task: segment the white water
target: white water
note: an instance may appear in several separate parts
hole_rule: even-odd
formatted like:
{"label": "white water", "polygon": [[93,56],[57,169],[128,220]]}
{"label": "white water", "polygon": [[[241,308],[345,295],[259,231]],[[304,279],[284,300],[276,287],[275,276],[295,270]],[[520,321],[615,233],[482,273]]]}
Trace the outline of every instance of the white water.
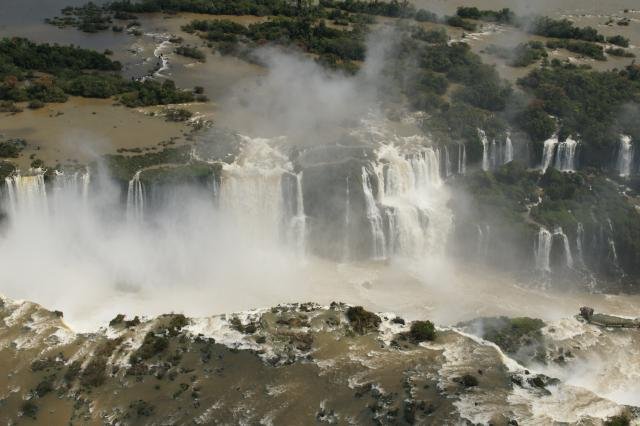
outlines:
{"label": "white water", "polygon": [[504,163],[507,163],[513,161],[513,146],[512,141],[511,141],[509,132],[507,132],[505,142],[505,144]]}
{"label": "white water", "polygon": [[547,272],[551,272],[550,265],[550,257],[552,241],[552,235],[545,227],[540,227],[538,234],[537,243],[535,247],[535,259],[536,269],[542,271]]}
{"label": "white water", "polygon": [[549,139],[545,141],[543,146],[542,163],[541,167],[542,173],[546,172],[547,168],[551,165],[554,158],[555,149],[558,143],[558,139],[556,134]]}
{"label": "white water", "polygon": [[367,218],[369,222],[373,239],[373,255],[375,259],[384,259],[386,256],[386,242],[381,215],[374,196],[369,175],[365,167],[362,167],[362,173],[361,177],[363,186],[363,191],[365,199],[366,211]]}
{"label": "white water", "polygon": [[561,171],[575,171],[575,163],[576,151],[578,142],[568,137],[566,140],[557,144],[557,147],[555,163],[555,168]]}
{"label": "white water", "polygon": [[429,253],[441,252],[444,247],[451,223],[451,214],[446,204],[448,194],[443,186],[439,173],[439,162],[437,151],[431,148],[421,148],[417,151],[402,155],[395,145],[383,145],[378,150],[378,164],[375,168],[379,183],[378,200],[381,205],[393,210],[393,214],[388,214],[389,220],[388,242],[390,255],[397,254],[404,256],[419,256]]}
{"label": "white water", "polygon": [[142,222],[144,215],[145,193],[144,187],[140,179],[141,169],[134,174],[134,175],[128,184],[127,199],[126,209],[127,219],[134,222]]}
{"label": "white water", "polygon": [[289,228],[290,232],[288,239],[289,243],[293,246],[296,252],[302,256],[306,255],[306,216],[304,210],[304,203],[302,185],[303,172],[301,172],[296,175],[296,209],[295,213],[291,219]]}
{"label": "white water", "polygon": [[5,178],[5,183],[8,196],[7,197],[10,211],[14,214],[18,212],[34,213],[41,212],[46,214],[48,210],[47,194],[45,184],[43,171],[40,169],[30,171],[32,172],[28,175],[23,176],[18,174]]}
{"label": "white water", "polygon": [[573,268],[573,258],[568,238],[561,227],[556,227],[552,233],[543,227],[540,227],[538,234],[537,240],[534,246],[535,250],[535,264],[538,271],[551,272],[550,256],[554,238],[559,238],[562,242],[565,259],[565,263],[568,268]]}
{"label": "white water", "polygon": [[634,154],[633,146],[631,137],[624,135],[620,135],[620,143],[617,160],[617,169],[619,176],[624,177],[629,176],[632,172],[632,166]]}
{"label": "white water", "polygon": [[459,144],[458,161],[458,173],[462,175],[466,175],[466,148],[465,146],[463,143]]}
{"label": "white water", "polygon": [[584,254],[583,250],[584,234],[584,228],[582,223],[578,223],[577,227],[576,238],[576,245],[578,257],[579,262],[583,264],[584,266]]}
{"label": "white water", "polygon": [[489,145],[489,144],[485,131],[484,130],[478,129],[480,140],[482,144],[483,149],[482,166],[482,170],[487,171],[490,169]]}
{"label": "white water", "polygon": [[448,148],[445,144],[444,148],[445,156],[445,178],[446,178],[450,177],[452,173],[451,168],[451,163]]}

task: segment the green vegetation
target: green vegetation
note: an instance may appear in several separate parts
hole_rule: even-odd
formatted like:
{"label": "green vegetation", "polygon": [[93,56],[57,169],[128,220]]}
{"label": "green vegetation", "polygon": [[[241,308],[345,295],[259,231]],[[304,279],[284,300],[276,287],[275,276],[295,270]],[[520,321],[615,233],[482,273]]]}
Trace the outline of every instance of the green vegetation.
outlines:
{"label": "green vegetation", "polygon": [[636,55],[624,49],[620,48],[607,48],[604,53],[614,56],[632,58]]}
{"label": "green vegetation", "polygon": [[[131,107],[190,102],[194,100],[193,92],[177,89],[172,81],[167,80],[162,83],[150,80],[142,82],[125,80],[118,72],[121,68],[121,63],[110,60],[105,54],[75,47],[44,44],[37,44],[22,38],[5,38],[0,41],[0,101],[15,102],[31,101],[30,107],[41,107],[44,102],[66,102],[68,95],[98,98],[107,98],[121,94],[120,101],[125,105]],[[12,104],[4,104],[6,109],[17,111]]]}
{"label": "green vegetation", "polygon": [[493,45],[487,47],[486,51],[508,61],[508,65],[515,67],[526,67],[538,61],[543,58],[547,58],[547,55],[545,47],[543,43],[538,41],[529,41],[531,42],[522,43],[511,49],[499,46]]}
{"label": "green vegetation", "polygon": [[190,149],[189,145],[176,148],[166,148],[162,151],[133,156],[115,155],[108,155],[104,157],[105,163],[110,172],[110,175],[121,181],[128,182],[138,170],[154,166],[165,164],[181,164],[186,163],[189,159]]}
{"label": "green vegetation", "polygon": [[434,324],[430,321],[414,321],[411,325],[410,329],[409,334],[412,340],[416,342],[431,341],[435,340],[436,336],[436,330]]}
{"label": "green vegetation", "polygon": [[516,15],[508,8],[504,8],[498,11],[486,10],[481,10],[476,7],[458,7],[456,15],[461,18],[494,22],[510,24],[514,24],[516,21]]}
{"label": "green vegetation", "polygon": [[89,363],[82,372],[80,376],[80,382],[82,386],[87,387],[98,387],[105,383],[107,377],[106,374],[107,361],[106,357],[96,356]]}
{"label": "green vegetation", "polygon": [[0,141],[0,158],[17,158],[26,146],[26,141],[23,139],[9,139],[4,141]]}
{"label": "green vegetation", "polygon": [[626,38],[620,35],[614,35],[616,36],[608,37],[606,41],[609,43],[622,47],[626,48],[629,47],[630,41]]}
{"label": "green vegetation", "polygon": [[550,49],[556,49],[563,48],[575,53],[587,56],[594,59],[602,61],[606,60],[602,46],[591,42],[567,40],[548,40],[546,46]]}
{"label": "green vegetation", "polygon": [[525,317],[514,318],[501,317],[497,318],[486,318],[478,320],[482,323],[483,331],[483,338],[496,344],[507,354],[515,354],[520,351],[523,347],[530,346],[541,346],[544,338],[541,331],[545,324],[542,320]]}
{"label": "green vegetation", "polygon": [[169,340],[166,336],[157,334],[153,332],[148,332],[145,337],[141,346],[136,351],[131,354],[130,361],[132,365],[149,359],[165,351],[169,345]]}
{"label": "green vegetation", "polygon": [[371,312],[367,311],[361,306],[357,306],[355,307],[349,307],[346,312],[347,319],[355,331],[360,334],[365,334],[372,331],[376,331],[381,322],[381,320],[379,316]]}
{"label": "green vegetation", "polygon": [[547,37],[563,39],[570,39],[581,40],[591,42],[605,42],[605,37],[599,33],[596,29],[589,27],[580,28],[575,26],[572,22],[566,19],[557,20],[547,17],[538,16],[534,18],[530,24],[529,31],[534,34]]}
{"label": "green vegetation", "polygon": [[108,7],[111,11],[131,13],[170,12],[190,12],[217,15],[250,15],[263,16],[272,15],[295,16],[299,10],[296,4],[283,0],[258,0],[254,1],[240,0],[210,0],[204,1],[182,0],[145,0],[134,2],[127,0],[113,1]]}
{"label": "green vegetation", "polygon": [[467,31],[477,31],[477,24],[462,18],[459,16],[451,16],[446,19],[446,23],[451,26],[461,28]]}
{"label": "green vegetation", "polygon": [[179,55],[195,59],[201,62],[205,62],[206,58],[205,53],[200,50],[194,47],[188,46],[180,46],[174,51]]}

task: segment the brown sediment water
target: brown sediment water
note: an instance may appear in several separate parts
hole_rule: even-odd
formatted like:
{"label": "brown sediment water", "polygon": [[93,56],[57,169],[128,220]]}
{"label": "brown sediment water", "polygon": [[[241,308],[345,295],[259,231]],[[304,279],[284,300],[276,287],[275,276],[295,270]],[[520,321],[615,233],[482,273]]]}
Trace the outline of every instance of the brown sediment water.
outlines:
{"label": "brown sediment water", "polygon": [[15,114],[0,114],[0,134],[6,138],[24,138],[28,145],[16,162],[22,168],[28,168],[31,161],[29,157],[33,154],[48,165],[77,161],[82,164],[95,159],[97,155],[114,153],[121,148],[146,148],[163,149],[158,144],[184,135],[190,128],[183,123],[167,122],[163,118],[150,116],[142,109],[133,109],[115,105],[112,99],[89,99],[72,97],[66,103],[48,104],[43,109],[33,110],[25,108],[23,112]]}

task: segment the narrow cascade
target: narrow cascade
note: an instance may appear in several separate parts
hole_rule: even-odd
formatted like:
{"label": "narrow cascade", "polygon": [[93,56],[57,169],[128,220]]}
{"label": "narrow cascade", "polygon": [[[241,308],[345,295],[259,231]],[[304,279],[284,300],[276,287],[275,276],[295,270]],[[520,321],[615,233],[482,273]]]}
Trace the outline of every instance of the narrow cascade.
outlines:
{"label": "narrow cascade", "polygon": [[477,226],[478,235],[477,248],[478,255],[481,259],[486,260],[488,253],[490,242],[491,234],[491,230],[490,225],[486,224],[484,227],[479,224]]}
{"label": "narrow cascade", "polygon": [[505,146],[504,159],[503,159],[505,164],[506,163],[513,161],[513,146],[512,142],[510,138],[510,134],[508,131],[506,135]]}
{"label": "narrow cascade", "polygon": [[349,239],[349,231],[351,223],[351,217],[350,208],[351,210],[350,201],[350,187],[349,176],[347,176],[346,179],[345,207],[345,224],[344,229],[343,252],[343,261],[346,262],[350,260]]}
{"label": "narrow cascade", "polygon": [[547,169],[551,165],[554,158],[555,149],[558,143],[557,135],[555,135],[544,142],[542,160],[542,165],[541,167],[542,173],[545,173]]}
{"label": "narrow cascade", "polygon": [[555,162],[555,168],[561,171],[575,171],[575,162],[576,150],[578,142],[568,137],[566,140],[557,144],[557,148]]}
{"label": "narrow cascade", "polygon": [[46,215],[48,211],[47,193],[44,178],[44,174],[42,170],[36,169],[32,175],[23,176],[18,174],[4,178],[8,196],[8,203],[10,212],[15,215],[23,213],[42,213]]}
{"label": "narrow cascade", "polygon": [[499,164],[501,164],[500,158],[499,157],[500,153],[497,147],[497,143],[495,139],[492,139],[490,146],[489,154],[490,162],[490,168],[492,169],[496,169]]}
{"label": "narrow cascade", "polygon": [[445,154],[445,178],[446,178],[450,177],[452,173],[451,170],[451,165],[448,148],[445,144],[444,150]]}
{"label": "narrow cascade", "polygon": [[584,236],[584,228],[582,224],[583,223],[578,223],[577,227],[576,238],[576,244],[578,259],[580,263],[584,264],[584,254],[583,250]]}
{"label": "narrow cascade", "polygon": [[537,243],[535,249],[535,259],[536,269],[540,271],[547,272],[551,272],[550,265],[550,257],[552,241],[552,235],[545,227],[540,227],[538,234]]}
{"label": "narrow cascade", "polygon": [[624,177],[629,176],[632,172],[632,166],[634,154],[633,149],[632,141],[631,137],[624,135],[620,135],[620,144],[617,159],[617,169],[619,176]]}
{"label": "narrow cascade", "polygon": [[466,148],[464,144],[459,144],[458,161],[458,173],[462,175],[466,175]]}
{"label": "narrow cascade", "polygon": [[394,145],[382,145],[378,151],[379,162],[373,168],[378,177],[379,187],[378,196],[379,204],[385,208],[387,224],[388,255],[419,256],[429,253],[435,253],[445,246],[451,222],[451,214],[446,204],[448,198],[439,175],[440,167],[436,150],[429,148],[420,148],[418,152],[412,152],[403,156]]}
{"label": "narrow cascade", "polygon": [[127,195],[126,211],[128,220],[133,221],[142,221],[144,212],[144,187],[140,179],[141,169],[134,174],[133,178],[129,181]]}
{"label": "narrow cascade", "polygon": [[376,202],[371,185],[370,177],[365,167],[362,167],[362,174],[363,192],[365,197],[366,211],[367,218],[370,224],[373,238],[373,254],[375,259],[384,259],[386,256],[386,243],[381,214]]}
{"label": "narrow cascade", "polygon": [[569,242],[568,238],[561,227],[557,227],[554,231],[554,236],[558,236],[562,241],[565,255],[566,265],[569,269],[573,268],[573,259]]}
{"label": "narrow cascade", "polygon": [[296,175],[296,210],[290,222],[290,232],[289,241],[293,246],[299,255],[304,256],[306,251],[306,217],[304,211],[304,204],[302,186],[302,176],[303,172],[301,172]]}
{"label": "narrow cascade", "polygon": [[487,171],[490,169],[489,145],[489,144],[485,131],[478,128],[478,132],[483,149],[482,166],[482,170]]}

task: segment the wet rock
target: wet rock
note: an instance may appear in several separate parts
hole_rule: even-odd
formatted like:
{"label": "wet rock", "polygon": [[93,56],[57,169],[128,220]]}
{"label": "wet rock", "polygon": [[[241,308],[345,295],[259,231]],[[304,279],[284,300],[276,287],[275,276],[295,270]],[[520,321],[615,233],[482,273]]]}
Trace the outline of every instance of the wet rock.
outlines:
{"label": "wet rock", "polygon": [[365,334],[369,332],[377,330],[381,322],[381,320],[379,316],[371,312],[367,311],[361,306],[357,306],[348,308],[346,314],[351,325],[356,332],[360,334]]}

